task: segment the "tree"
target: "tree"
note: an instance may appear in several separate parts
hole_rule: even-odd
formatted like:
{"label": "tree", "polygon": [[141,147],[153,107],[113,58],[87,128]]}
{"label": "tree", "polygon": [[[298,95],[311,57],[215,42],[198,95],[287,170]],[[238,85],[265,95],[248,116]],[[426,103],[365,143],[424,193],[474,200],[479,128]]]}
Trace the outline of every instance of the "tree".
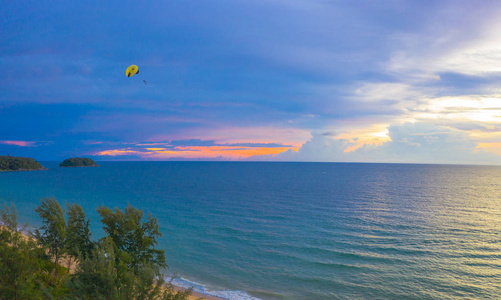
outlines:
{"label": "tree", "polygon": [[[17,214],[14,206],[0,210],[0,299],[89,299],[186,300],[191,291],[177,292],[169,282],[166,286],[159,268],[166,266],[164,251],[155,249],[157,236],[161,236],[157,220],[150,215],[143,222],[143,212],[130,206],[122,212],[116,208],[114,212],[104,206],[99,209],[107,235],[89,250],[90,238],[89,222],[80,206],[75,204],[68,205],[68,222],[66,227],[63,210],[55,198],[47,198],[35,209],[42,219],[43,226],[34,232],[39,241],[26,236],[18,229]],[[79,256],[80,260],[74,275],[69,274],[67,270],[58,264],[59,257],[66,252],[71,254],[88,253]]]}
{"label": "tree", "polygon": [[94,166],[98,166],[95,162],[95,161],[89,158],[70,158],[65,160],[58,166],[63,167],[83,167]]}
{"label": "tree", "polygon": [[165,251],[154,248],[158,244],[156,238],[163,236],[159,231],[159,226],[156,218],[154,218],[149,214],[147,220],[143,221],[144,212],[133,207],[129,204],[122,213],[117,207],[114,211],[104,206],[100,206],[97,210],[101,217],[101,221],[104,225],[103,229],[108,236],[112,239],[118,250],[122,251],[128,254],[131,267],[136,271],[141,268],[144,262],[148,262],[159,268],[167,266],[165,260]]}
{"label": "tree", "polygon": [[76,204],[67,204],[67,222],[65,240],[64,242],[65,246],[65,252],[69,255],[68,260],[68,270],[71,266],[71,260],[80,257],[83,259],[89,256],[93,246],[91,239],[91,233],[89,228],[90,220],[85,218],[85,214],[81,206]]}
{"label": "tree", "polygon": [[7,155],[9,156],[0,156],[0,171],[7,171],[30,170],[40,170],[45,169],[38,162],[31,158],[19,157],[14,157]]}
{"label": "tree", "polygon": [[103,238],[91,252],[90,255],[82,260],[79,265],[76,272],[68,283],[71,296],[75,299],[119,299],[120,286],[116,286],[118,282],[117,277],[114,246],[112,240],[108,238]]}
{"label": "tree", "polygon": [[40,272],[42,259],[45,254],[36,244],[32,239],[26,238],[18,227],[17,218],[17,212],[14,205],[10,207],[4,205],[3,209],[0,213],[0,221],[4,226],[0,225],[0,299],[42,299],[42,294],[40,285],[36,277]]}
{"label": "tree", "polygon": [[62,253],[64,253],[64,247],[66,224],[63,210],[58,201],[54,198],[45,198],[40,205],[35,210],[39,215],[42,220],[43,226],[35,230],[35,237],[42,246],[47,247],[49,253],[53,256],[55,273],[57,274],[57,264]]}
{"label": "tree", "polygon": [[192,291],[176,292],[171,284],[165,286],[164,276],[160,271],[161,267],[166,267],[164,250],[156,249],[157,237],[161,236],[157,220],[149,214],[147,219],[143,221],[144,212],[129,205],[122,212],[117,208],[112,210],[104,206],[98,208],[104,231],[108,236],[100,241],[107,241],[108,247],[112,244],[115,261],[114,269],[116,273],[116,283],[114,287],[118,287],[118,299],[147,299],[170,300],[186,300]]}
{"label": "tree", "polygon": [[76,272],[68,283],[69,290],[73,299],[103,299],[118,300],[123,299],[150,300],[186,300],[191,293],[191,289],[181,292],[177,292],[170,283],[165,286],[162,273],[161,275],[157,266],[147,262],[135,271],[129,267],[122,255],[128,256],[127,253],[118,249],[113,241],[110,237],[102,238],[88,257],[80,262]]}

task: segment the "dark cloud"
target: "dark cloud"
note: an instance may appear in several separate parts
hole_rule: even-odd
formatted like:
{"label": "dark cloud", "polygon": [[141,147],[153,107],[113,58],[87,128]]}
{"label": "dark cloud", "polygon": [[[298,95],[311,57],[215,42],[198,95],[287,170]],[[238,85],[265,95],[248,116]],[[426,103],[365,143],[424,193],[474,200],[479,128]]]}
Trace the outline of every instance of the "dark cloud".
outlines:
{"label": "dark cloud", "polygon": [[325,136],[335,136],[339,134],[333,131],[329,131],[331,132],[325,132],[320,135]]}
{"label": "dark cloud", "polygon": [[228,144],[223,144],[226,146],[231,146],[250,147],[256,147],[271,148],[294,147],[291,145],[275,143],[230,143]]}
{"label": "dark cloud", "polygon": [[92,108],[87,105],[73,104],[39,104],[37,103],[17,104],[7,105],[0,107],[0,140],[49,141],[51,141],[66,137],[71,134],[71,130],[83,115],[89,112]]}
{"label": "dark cloud", "polygon": [[169,142],[170,145],[175,146],[212,146],[216,145],[216,142],[211,140],[189,139],[191,140],[174,140]]}

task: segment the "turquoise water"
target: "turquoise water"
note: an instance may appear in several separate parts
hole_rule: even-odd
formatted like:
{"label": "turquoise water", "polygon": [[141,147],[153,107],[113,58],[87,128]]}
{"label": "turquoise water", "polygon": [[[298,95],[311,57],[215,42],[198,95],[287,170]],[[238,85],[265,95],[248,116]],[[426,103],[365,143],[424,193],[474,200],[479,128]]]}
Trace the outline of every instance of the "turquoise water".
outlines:
{"label": "turquoise water", "polygon": [[41,163],[50,170],[45,171],[0,173],[0,201],[15,202],[22,220],[38,226],[39,220],[33,210],[42,197],[55,196],[61,203],[74,202],[83,206],[91,220],[96,239],[101,235],[99,218],[95,210],[98,205],[123,208],[128,203],[151,213],[158,218],[163,236],[158,244],[167,251],[168,273],[180,276],[179,284],[193,283],[199,290],[233,299],[425,299],[492,299],[501,296],[501,167],[382,164],[282,163],[178,162],[102,162],[99,168],[58,168],[56,163]]}

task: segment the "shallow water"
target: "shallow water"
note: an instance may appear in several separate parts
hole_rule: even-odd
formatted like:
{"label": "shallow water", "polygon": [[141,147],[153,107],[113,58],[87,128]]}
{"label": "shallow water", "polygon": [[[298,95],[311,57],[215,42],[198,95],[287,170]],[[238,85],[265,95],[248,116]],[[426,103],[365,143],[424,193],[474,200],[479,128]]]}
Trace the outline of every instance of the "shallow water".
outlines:
{"label": "shallow water", "polygon": [[95,239],[101,236],[99,217],[94,210],[100,205],[123,208],[128,203],[152,213],[158,219],[163,237],[158,244],[167,251],[168,273],[181,276],[180,284],[196,284],[199,290],[233,299],[259,298],[264,299],[422,299],[495,298],[501,295],[501,167],[424,165],[386,164],[181,162],[101,162],[100,168],[58,168],[56,163],[41,163],[50,170],[45,171],[0,173],[0,200],[14,202],[20,213],[20,219],[36,226],[40,222],[33,209],[39,204],[40,198],[54,196],[61,202],[74,202],[82,205],[90,218]]}

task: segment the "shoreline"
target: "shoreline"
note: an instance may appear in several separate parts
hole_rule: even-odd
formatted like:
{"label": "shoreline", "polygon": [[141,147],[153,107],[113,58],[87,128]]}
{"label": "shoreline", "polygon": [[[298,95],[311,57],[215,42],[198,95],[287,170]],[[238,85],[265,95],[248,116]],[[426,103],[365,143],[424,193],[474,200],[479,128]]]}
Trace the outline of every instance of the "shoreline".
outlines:
{"label": "shoreline", "polygon": [[10,170],[0,170],[0,172],[21,172],[36,171],[40,171],[49,170],[48,168],[42,167],[44,168],[34,169],[26,169]]}
{"label": "shoreline", "polygon": [[195,299],[220,300],[240,299],[243,300],[260,300],[262,299],[250,294],[246,291],[241,289],[231,289],[225,288],[221,289],[217,288],[212,289],[199,282],[189,280],[177,274],[178,277],[165,277],[166,282],[170,281],[172,285],[176,288],[181,290],[185,290],[189,288],[193,288],[192,295],[196,295],[196,297],[190,297],[189,300]]}
{"label": "shoreline", "polygon": [[[192,291],[188,298],[190,300],[226,300],[229,298],[224,298],[216,296],[210,295],[195,291]],[[61,266],[68,269],[69,274],[74,274],[76,270],[77,266],[77,262],[75,261],[69,265],[67,256],[62,256],[64,257],[59,258],[58,263]],[[30,235],[30,231],[27,231],[26,228],[18,228],[19,231],[25,239],[35,239]],[[171,284],[173,285],[175,291],[180,292],[185,291],[188,289],[175,284]],[[0,230],[8,230],[0,221]],[[168,285],[166,282],[164,286]],[[196,286],[194,285],[191,287],[193,288]]]}
{"label": "shoreline", "polygon": [[[188,298],[190,300],[204,299],[205,300],[227,300],[227,298],[223,298],[215,296],[205,294],[198,292],[192,291]],[[175,290],[179,292],[180,291],[184,291],[187,289],[174,285],[173,285]]]}
{"label": "shoreline", "polygon": [[100,167],[100,165],[91,165],[89,166],[59,166],[59,168],[80,168],[95,167]]}

